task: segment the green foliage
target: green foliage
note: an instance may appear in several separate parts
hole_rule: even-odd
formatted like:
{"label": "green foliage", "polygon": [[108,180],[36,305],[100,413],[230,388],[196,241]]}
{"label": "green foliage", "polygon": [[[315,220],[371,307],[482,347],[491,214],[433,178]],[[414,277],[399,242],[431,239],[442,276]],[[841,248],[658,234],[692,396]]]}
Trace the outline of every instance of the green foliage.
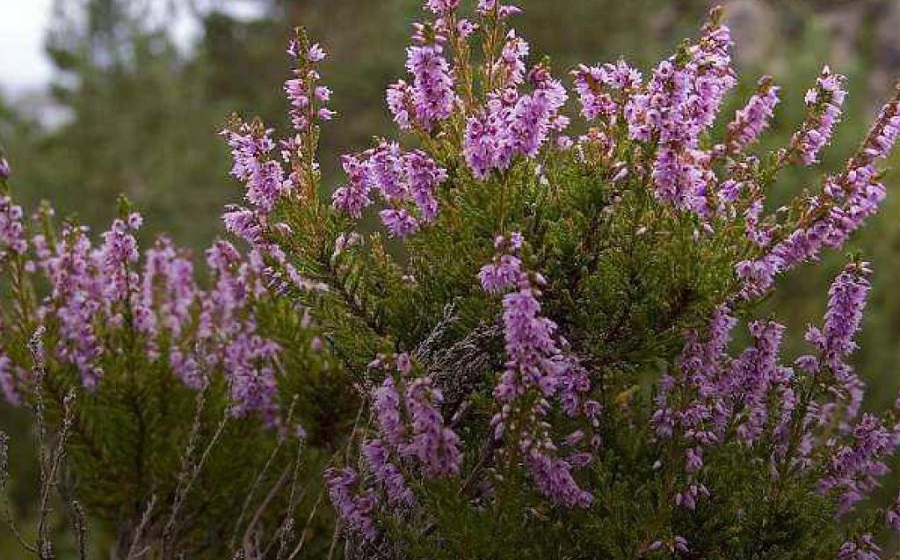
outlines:
{"label": "green foliage", "polygon": [[[842,529],[833,528],[833,501],[770,479],[769,467],[737,444],[719,449],[706,476],[714,497],[689,514],[671,507],[672,469],[651,466],[666,449],[643,446],[656,382],[680,353],[685,333],[700,326],[732,286],[732,264],[751,254],[739,229],[716,223],[713,235],[699,235],[697,218],[659,206],[639,181],[615,184],[608,161],[577,162],[569,152],[518,165],[484,183],[471,179],[454,152],[463,123],[453,122],[448,139],[429,147],[449,173],[437,223],[402,245],[374,233],[335,256],[334,241],[353,226],[319,205],[283,207],[278,216],[295,234],[279,241],[302,274],[329,287],[327,292],[294,292],[257,310],[261,330],[283,345],[281,400],[308,432],[308,447],[294,474],[304,485],[292,518],[310,534],[306,558],[331,556],[332,516],[322,501],[320,471],[338,455],[353,462],[344,445],[365,430],[352,422],[364,403],[357,391],[381,380],[366,367],[376,354],[409,351],[438,375],[456,376],[447,383],[445,416],[462,415],[456,428],[463,440],[484,442],[494,403],[488,395],[503,364],[502,338],[495,327],[501,305],[479,288],[475,274],[493,255],[495,234],[523,231],[527,266],[548,276],[541,298],[547,315],[556,319],[572,347],[602,379],[604,455],[586,475],[586,485],[598,490],[591,512],[564,512],[548,507],[519,469],[504,471],[494,500],[483,499],[484,488],[439,481],[416,487],[429,519],[382,518],[398,554],[413,558],[669,558],[671,537],[658,552],[649,549],[661,531],[691,536],[691,547],[703,558],[825,558],[843,543]],[[14,185],[32,201],[49,195],[93,225],[106,221],[114,193],[129,192],[153,221],[195,247],[218,231],[218,210],[238,193],[221,188],[225,150],[213,137],[228,108],[257,112],[269,122],[279,121],[283,21],[272,18],[287,6],[273,5],[268,19],[247,24],[215,12],[205,16],[203,41],[189,57],[178,53],[167,36],[127,18],[129,56],[113,68],[98,63],[84,46],[53,50],[58,68],[76,76],[76,87],[56,90],[73,121],[50,133],[5,111],[1,115],[17,169]],[[190,557],[222,557],[231,552],[246,499],[257,505],[278,484],[297,448],[255,421],[228,421],[216,436],[228,404],[224,384],[214,383],[197,414],[197,394],[179,384],[165,367],[121,342],[123,353],[105,356],[103,368],[113,374],[100,392],[79,394],[70,445],[72,486],[107,531],[134,531],[154,495],[161,509],[152,512],[151,527],[163,525],[180,484],[178,477],[196,420],[200,446],[216,441],[181,514],[191,524],[179,537]],[[332,181],[336,151],[361,146],[388,125],[380,100],[384,85],[401,67],[395,59],[414,1],[318,3],[299,13],[337,53],[333,65],[326,67],[344,123],[323,142],[324,193]],[[624,51],[646,63],[655,57],[700,9],[690,1],[647,41],[651,24],[642,14],[656,5],[576,1],[566,8],[534,0],[521,3],[530,13],[525,30],[540,51],[561,52],[561,69],[583,59],[612,59]],[[807,269],[786,281],[775,298],[745,315],[765,315],[774,310],[798,327],[822,314],[826,281],[839,265],[834,255],[812,281]],[[863,343],[862,368],[878,381],[894,363],[895,305],[886,290],[878,293]],[[76,371],[51,362],[45,387],[51,423],[61,422],[65,391],[78,384]],[[784,89],[797,94],[815,75],[818,49],[809,48],[786,61]],[[793,94],[781,109],[764,149],[787,144],[792,125],[802,118],[802,106]],[[884,216],[856,245],[886,256],[896,252],[895,230]],[[770,194],[777,205],[815,183],[810,172],[789,170]],[[853,150],[862,130],[849,125],[828,154],[833,169]],[[290,496],[280,491],[263,514],[265,528],[277,527]],[[26,328],[3,343],[22,362],[28,361]],[[314,28],[352,14],[359,26],[330,26],[325,34]],[[466,455],[466,472],[479,469],[480,448]],[[618,156],[633,159],[637,147],[622,143]],[[860,122],[865,103],[858,103],[847,121]],[[324,352],[308,351],[319,334],[325,341]],[[811,29],[801,42],[815,43],[817,31]],[[737,108],[750,89],[729,100]],[[306,329],[307,312],[316,328]],[[362,50],[376,55],[360,60]]]}

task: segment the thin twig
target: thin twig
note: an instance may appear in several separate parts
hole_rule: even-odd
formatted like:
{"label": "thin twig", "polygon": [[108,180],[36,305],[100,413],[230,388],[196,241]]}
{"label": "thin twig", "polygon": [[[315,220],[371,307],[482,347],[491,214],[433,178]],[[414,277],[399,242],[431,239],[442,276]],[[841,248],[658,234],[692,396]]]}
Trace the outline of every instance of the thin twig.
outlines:
{"label": "thin twig", "polygon": [[0,498],[3,502],[4,515],[6,519],[6,523],[10,531],[24,550],[31,554],[37,555],[37,549],[26,541],[19,531],[12,514],[11,505],[5,490],[9,477],[8,459],[9,437],[5,432],[0,431]]}
{"label": "thin twig", "polygon": [[143,537],[143,534],[149,524],[157,499],[156,494],[152,494],[150,499],[145,508],[140,521],[134,532],[131,544],[125,560],[130,560],[139,558],[143,556],[150,550],[146,547],[139,549],[140,543]]}
{"label": "thin twig", "polygon": [[162,557],[167,558],[168,548],[176,534],[178,518],[187,496],[196,481],[212,450],[218,442],[225,428],[229,418],[228,410],[226,409],[210,441],[205,448],[199,460],[191,466],[191,459],[198,440],[201,423],[201,418],[205,403],[206,390],[198,393],[194,423],[184,456],[178,484],[171,512],[163,531]]}
{"label": "thin twig", "polygon": [[73,529],[75,536],[79,560],[87,560],[87,541],[86,537],[87,529],[86,515],[84,510],[79,501],[71,501]]}
{"label": "thin twig", "polygon": [[257,508],[246,529],[242,538],[242,545],[249,557],[250,549],[250,540],[254,535],[254,530],[259,524],[261,519],[268,507],[283,487],[287,480],[290,473],[290,468],[285,468],[266,496]]}
{"label": "thin twig", "polygon": [[307,518],[306,524],[301,534],[301,537],[297,545],[288,558],[288,560],[294,560],[295,558],[302,550],[310,531],[310,527],[314,518],[323,499],[325,494],[325,488],[323,487],[320,491],[316,500],[316,501]]}
{"label": "thin twig", "polygon": [[304,442],[301,438],[298,442],[297,450],[294,460],[289,499],[283,522],[276,533],[276,539],[273,539],[273,543],[278,539],[279,545],[276,560],[283,560],[288,550],[289,538],[292,538],[294,534],[294,513],[298,503],[305,497],[309,484],[305,485],[302,492],[298,498],[297,493],[297,488],[299,477],[302,454],[304,450]]}
{"label": "thin twig", "polygon": [[[239,516],[235,525],[233,533],[229,543],[229,548],[234,550],[236,545],[241,526],[256,492],[284,444],[285,438],[279,438],[277,443],[254,482],[244,502]],[[297,401],[296,396],[291,405],[288,415],[287,424],[290,425],[292,421],[294,409]]]}

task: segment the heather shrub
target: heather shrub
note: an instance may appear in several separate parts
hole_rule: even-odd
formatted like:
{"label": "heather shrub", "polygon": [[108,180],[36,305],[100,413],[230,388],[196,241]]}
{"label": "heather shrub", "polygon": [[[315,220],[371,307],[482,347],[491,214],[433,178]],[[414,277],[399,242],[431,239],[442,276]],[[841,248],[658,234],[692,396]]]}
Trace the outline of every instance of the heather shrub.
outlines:
{"label": "heather shrub", "polygon": [[[192,262],[163,237],[140,257],[134,235],[141,218],[127,207],[97,245],[74,223],[55,228],[46,208],[30,222],[6,195],[0,225],[8,283],[1,380],[7,399],[47,410],[70,444],[75,494],[109,523],[124,525],[122,552],[142,546],[158,555],[285,557],[345,554],[347,558],[877,558],[888,529],[900,529],[898,506],[867,501],[895,460],[900,434],[895,411],[864,412],[864,384],[850,364],[867,294],[871,265],[852,254],[826,294],[826,315],[806,330],[807,351],[793,356],[780,350],[786,327],[761,307],[781,276],[839,250],[886,197],[880,166],[900,133],[900,92],[881,109],[857,151],[836,174],[826,175],[778,206],[766,198],[791,169],[815,167],[841,120],[845,79],[826,67],[803,97],[807,113],[786,145],[767,152],[758,147],[784,92],[765,75],[732,115],[721,110],[737,84],[728,29],[715,9],[699,35],[653,68],[641,71],[622,60],[555,71],[509,26],[518,9],[495,1],[428,0],[407,52],[407,77],[389,86],[385,100],[400,133],[340,159],[347,179],[331,193],[322,186],[316,155],[321,123],[334,117],[318,66],[326,52],[299,31],[287,49],[294,68],[284,87],[292,130],[279,134],[258,120],[231,119],[222,133],[233,154],[232,176],[246,185],[245,201],[224,209],[223,222],[240,247],[219,240],[205,253],[207,272],[195,282]],[[262,485],[270,489],[249,522],[242,513]],[[335,533],[307,542],[308,529],[333,522]],[[216,444],[198,464],[191,442]],[[191,472],[198,472],[197,488],[183,489]],[[330,511],[312,497],[328,492]],[[167,525],[181,515],[177,540]]]}
{"label": "heather shrub", "polygon": [[[241,253],[230,243],[218,240],[204,253],[206,268],[195,273],[193,258],[163,235],[141,254],[135,236],[143,221],[123,200],[122,215],[95,243],[87,229],[65,220],[57,226],[51,209],[45,205],[29,220],[7,194],[2,197],[6,288],[0,382],[6,401],[32,409],[38,429],[42,494],[59,486],[62,502],[55,507],[73,514],[75,501],[98,522],[98,529],[117,539],[112,548],[119,557],[133,557],[147,539],[158,543],[163,555],[226,552],[270,520],[277,528],[298,503],[290,491],[306,478],[315,478],[325,459],[322,453],[340,421],[341,411],[352,407],[353,397],[343,393],[342,373],[332,358],[315,349],[321,344],[303,325],[309,318],[273,292],[265,263],[257,252]],[[311,399],[328,398],[335,402],[327,409]],[[37,550],[51,540],[39,530]],[[54,438],[44,433],[47,426],[56,426]],[[303,372],[303,378],[283,374],[287,371]],[[266,497],[274,486],[284,491]]]}

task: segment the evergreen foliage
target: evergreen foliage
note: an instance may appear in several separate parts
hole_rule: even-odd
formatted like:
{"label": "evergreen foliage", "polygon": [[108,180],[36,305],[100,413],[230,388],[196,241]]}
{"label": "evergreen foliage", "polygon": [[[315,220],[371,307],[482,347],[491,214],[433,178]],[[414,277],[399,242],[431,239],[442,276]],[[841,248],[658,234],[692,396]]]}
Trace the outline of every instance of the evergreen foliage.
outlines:
{"label": "evergreen foliage", "polygon": [[[818,162],[842,115],[845,80],[825,66],[803,98],[804,114],[784,144],[770,151],[758,144],[785,92],[764,77],[725,112],[735,81],[729,32],[714,9],[701,34],[643,75],[625,62],[571,68],[571,87],[509,27],[519,9],[496,1],[429,0],[407,51],[406,77],[388,87],[387,105],[401,133],[341,159],[346,181],[327,197],[317,156],[322,127],[335,116],[320,68],[326,52],[299,30],[289,43],[292,72],[284,86],[289,126],[271,130],[261,121],[231,117],[222,133],[235,161],[231,174],[246,187],[243,202],[226,207],[222,222],[245,250],[217,240],[206,253],[207,268],[195,279],[190,259],[163,236],[141,255],[136,237],[143,219],[123,200],[118,218],[96,242],[71,219],[57,225],[47,205],[29,219],[6,192],[7,167],[0,168],[0,246],[5,282],[0,383],[7,399],[33,410],[40,435],[42,496],[55,488],[69,511],[78,503],[116,532],[115,557],[292,557],[417,558],[877,558],[884,527],[900,528],[899,506],[857,508],[877,487],[900,446],[896,409],[875,415],[862,411],[864,384],[850,365],[870,284],[869,264],[852,254],[832,283],[822,324],[806,329],[804,354],[780,355],[785,328],[764,306],[783,275],[842,247],[885,198],[881,166],[900,132],[900,90],[887,102],[845,166],[776,205],[778,181]],[[41,559],[54,557],[44,509],[31,550]]]}

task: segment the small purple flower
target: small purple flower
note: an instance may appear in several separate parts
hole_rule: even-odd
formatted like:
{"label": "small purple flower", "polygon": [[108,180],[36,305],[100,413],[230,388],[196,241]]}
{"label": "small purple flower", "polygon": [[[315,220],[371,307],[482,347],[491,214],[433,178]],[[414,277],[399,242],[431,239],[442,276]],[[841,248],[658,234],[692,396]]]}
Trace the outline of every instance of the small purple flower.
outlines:
{"label": "small purple flower", "polygon": [[807,91],[805,101],[809,115],[802,127],[792,138],[791,149],[803,164],[810,165],[817,163],[820,152],[830,141],[835,127],[841,116],[841,110],[846,94],[843,85],[847,78],[834,73],[826,65],[817,78],[815,87]]}
{"label": "small purple flower", "polygon": [[384,487],[388,497],[389,505],[413,505],[416,501],[414,495],[407,485],[402,472],[390,459],[389,452],[381,440],[375,439],[362,443],[361,450],[377,481]]}
{"label": "small purple flower", "polygon": [[375,527],[374,514],[377,503],[377,499],[374,493],[369,491],[361,495],[356,493],[359,477],[356,471],[348,466],[339,471],[335,469],[328,469],[325,473],[325,479],[331,501],[343,521],[350,530],[358,533],[367,540],[372,540],[378,535]]}
{"label": "small purple flower", "polygon": [[616,125],[618,113],[624,108],[624,104],[631,92],[635,91],[640,87],[642,79],[640,72],[632,68],[623,60],[619,60],[614,64],[608,63],[601,66],[593,66],[579,65],[572,73],[581,104],[582,114],[587,120],[602,119],[609,126]]}
{"label": "small purple flower", "polygon": [[0,354],[0,391],[8,404],[15,406],[21,405],[21,396],[17,387],[18,383],[14,365],[11,359],[6,354]]}
{"label": "small purple flower", "polygon": [[478,277],[484,290],[489,293],[501,293],[506,291],[513,287],[517,282],[521,274],[521,262],[516,256],[508,254],[504,254],[499,256],[496,262],[484,265],[478,273]]}
{"label": "small purple flower", "polygon": [[413,83],[411,88],[412,100],[417,122],[427,131],[431,131],[438,122],[445,120],[451,115],[456,101],[456,95],[454,89],[455,82],[448,63],[443,54],[443,50],[440,44],[433,44],[412,46],[408,48],[407,69],[413,77]]}
{"label": "small purple flower", "polygon": [[756,141],[769,124],[773,116],[775,107],[779,102],[778,93],[780,88],[774,85],[770,76],[764,76],[759,80],[756,92],[743,108],[736,111],[734,120],[728,126],[729,150],[734,153],[739,152]]}
{"label": "small purple flower", "polygon": [[419,222],[404,208],[398,209],[387,209],[379,211],[379,215],[383,224],[391,237],[404,237],[416,233],[419,229]]}
{"label": "small purple flower", "polygon": [[295,76],[287,80],[284,85],[284,91],[289,103],[289,108],[288,112],[295,132],[302,134],[306,133],[316,120],[325,121],[332,119],[335,114],[326,104],[330,100],[331,90],[324,86],[319,85],[320,76],[314,65],[326,58],[326,54],[323,48],[318,44],[312,44],[305,51],[302,47],[306,40],[300,37],[294,37],[289,44],[288,53],[294,60],[295,65],[291,73]]}
{"label": "small purple flower", "polygon": [[227,130],[222,132],[232,150],[233,166],[230,174],[247,185],[246,199],[250,204],[264,215],[270,214],[278,198],[289,188],[282,165],[276,160],[270,159],[276,145],[271,137],[273,130],[257,131],[244,123],[237,131]]}
{"label": "small purple flower", "polygon": [[5,195],[0,195],[0,261],[10,252],[19,255],[24,254],[28,248],[25,227],[23,223],[23,211],[21,206],[14,204],[10,196]]}
{"label": "small purple flower", "polygon": [[460,0],[427,0],[425,6],[429,10],[437,15],[445,16],[454,11],[460,5]]}

